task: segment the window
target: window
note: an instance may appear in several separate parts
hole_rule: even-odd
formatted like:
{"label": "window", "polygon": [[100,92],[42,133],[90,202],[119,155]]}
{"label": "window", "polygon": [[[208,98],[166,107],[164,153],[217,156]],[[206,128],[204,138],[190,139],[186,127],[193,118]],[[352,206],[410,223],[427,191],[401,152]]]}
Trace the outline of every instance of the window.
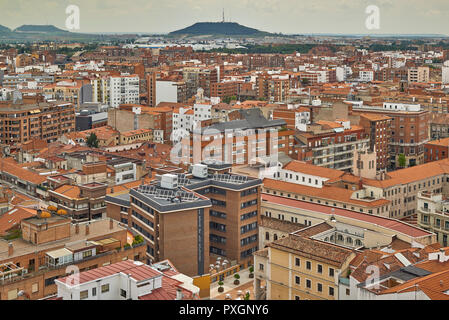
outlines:
{"label": "window", "polygon": [[102,285],[101,288],[101,292],[104,293],[109,292],[109,284],[104,284],[106,285]]}
{"label": "window", "polygon": [[12,300],[17,299],[18,290],[16,289],[8,291],[8,300]]}
{"label": "window", "polygon": [[296,266],[300,266],[300,259],[298,258],[295,259],[295,264]]}
{"label": "window", "polygon": [[87,299],[88,297],[88,290],[83,290],[85,291],[81,291],[80,294],[80,300]]}
{"label": "window", "polygon": [[322,284],[321,283],[317,283],[317,290],[318,292],[322,292]]}
{"label": "window", "polygon": [[333,287],[329,287],[329,296],[334,296],[334,288]]}
{"label": "window", "polygon": [[322,265],[318,264],[317,267],[317,272],[321,274],[322,272]]}
{"label": "window", "polygon": [[306,283],[306,287],[310,289],[311,287],[311,280],[308,280],[307,278]]}
{"label": "window", "polygon": [[300,285],[300,277],[299,276],[295,276],[295,283],[298,285]]}
{"label": "window", "polygon": [[125,290],[121,289],[120,292],[120,296],[124,298],[126,298],[127,293],[126,292]]}
{"label": "window", "polygon": [[306,268],[307,270],[311,270],[311,263],[312,262],[308,261],[306,263]]}

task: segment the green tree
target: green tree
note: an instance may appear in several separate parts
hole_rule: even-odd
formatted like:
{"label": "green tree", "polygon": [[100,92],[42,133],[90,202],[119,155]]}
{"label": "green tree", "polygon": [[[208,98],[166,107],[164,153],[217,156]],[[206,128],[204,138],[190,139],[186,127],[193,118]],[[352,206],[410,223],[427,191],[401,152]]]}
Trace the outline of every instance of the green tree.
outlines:
{"label": "green tree", "polygon": [[301,82],[304,86],[307,86],[309,83],[309,79],[305,78],[303,78],[302,77]]}
{"label": "green tree", "polygon": [[99,142],[97,136],[96,137],[95,133],[91,133],[89,137],[87,139],[86,143],[89,147],[94,148],[98,148]]}
{"label": "green tree", "polygon": [[398,159],[398,161],[399,167],[404,168],[406,165],[406,158],[404,154],[399,154]]}

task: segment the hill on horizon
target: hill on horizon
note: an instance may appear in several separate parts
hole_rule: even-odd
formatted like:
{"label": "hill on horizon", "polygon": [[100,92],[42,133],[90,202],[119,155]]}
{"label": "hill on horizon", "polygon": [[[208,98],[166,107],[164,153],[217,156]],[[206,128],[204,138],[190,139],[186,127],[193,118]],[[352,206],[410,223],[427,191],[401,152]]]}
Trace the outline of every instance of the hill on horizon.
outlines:
{"label": "hill on horizon", "polygon": [[199,22],[183,29],[177,30],[168,34],[171,35],[215,35],[238,36],[251,36],[268,35],[269,33],[265,32],[252,28],[247,27],[234,22]]}
{"label": "hill on horizon", "polygon": [[11,29],[2,25],[0,25],[0,33],[7,33],[11,32]]}
{"label": "hill on horizon", "polygon": [[53,25],[22,25],[14,30],[14,32],[33,33],[59,33],[63,32],[64,33],[69,32],[58,28]]}

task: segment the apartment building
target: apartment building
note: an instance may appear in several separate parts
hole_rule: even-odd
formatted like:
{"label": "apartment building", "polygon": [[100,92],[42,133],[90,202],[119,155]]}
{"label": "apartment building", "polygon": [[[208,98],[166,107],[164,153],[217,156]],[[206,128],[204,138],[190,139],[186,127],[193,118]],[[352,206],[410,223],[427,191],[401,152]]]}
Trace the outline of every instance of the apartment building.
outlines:
{"label": "apartment building", "polygon": [[429,67],[425,67],[419,66],[421,67],[413,67],[408,69],[407,79],[409,83],[425,83],[429,82],[430,75],[430,71]]}
{"label": "apartment building", "polygon": [[444,138],[427,142],[424,146],[424,152],[425,150],[424,159],[425,163],[445,159],[448,157],[449,147],[449,136],[448,138]]}
{"label": "apartment building", "polygon": [[46,85],[43,89],[43,93],[47,98],[48,100],[53,99],[55,100],[68,102],[76,106],[76,109],[79,110],[81,105],[86,102],[92,102],[93,98],[92,91],[93,93],[92,85],[88,83],[84,83],[83,81],[62,81]]}
{"label": "apartment building", "polygon": [[106,218],[106,209],[105,198],[107,185],[102,183],[93,182],[88,184],[78,185],[63,185],[53,190],[49,190],[50,200],[50,204],[65,210],[72,219],[77,222],[83,222],[98,219]]}
{"label": "apartment building", "polygon": [[173,110],[172,125],[172,132],[171,141],[176,142],[180,141],[184,137],[188,136],[193,130],[194,126],[194,110],[189,107],[180,107]]}
{"label": "apartment building", "polygon": [[129,259],[139,261],[144,258],[145,250],[145,242],[125,249],[128,232],[126,227],[112,220],[97,220],[86,223],[73,224],[70,218],[54,215],[44,218],[39,215],[21,221],[22,237],[10,241],[0,240],[0,300],[13,300],[20,299],[19,292],[23,291],[25,297],[32,300],[42,299],[57,294],[56,279],[65,277],[71,273],[72,269],[67,269],[68,266],[78,267],[81,272]]}
{"label": "apartment building", "polygon": [[210,159],[235,164],[246,164],[258,162],[267,157],[270,158],[276,157],[279,151],[289,155],[294,143],[293,138],[294,131],[283,128],[286,122],[282,120],[267,120],[259,109],[249,109],[247,110],[239,110],[241,120],[237,120],[221,123],[216,123],[210,126],[203,128],[198,128],[190,138],[190,144],[184,144],[180,161],[192,163],[196,163]]}
{"label": "apartment building", "polygon": [[296,108],[291,108],[287,107],[280,107],[274,110],[273,111],[273,120],[281,119],[285,121],[287,128],[293,130],[306,131],[307,126],[306,125],[311,123],[311,111],[309,107],[300,106]]}
{"label": "apartment building", "polygon": [[361,114],[360,117],[359,125],[365,129],[365,133],[369,136],[369,150],[376,153],[376,164],[377,170],[383,170],[388,168],[390,159],[389,154],[389,144],[391,137],[391,118],[387,116],[378,114]]}
{"label": "apartment building", "polygon": [[79,283],[75,286],[70,276],[55,280],[58,290],[57,296],[54,300],[188,300],[199,299],[199,288],[193,285],[193,279],[186,276],[180,273],[166,261],[165,264],[158,264],[150,266],[138,261],[127,260],[108,265],[79,273]]}
{"label": "apartment building", "polygon": [[186,83],[182,81],[170,81],[160,79],[162,80],[156,80],[156,105],[162,102],[183,103],[187,102],[186,90]]}
{"label": "apartment building", "polygon": [[[349,263],[356,255],[354,251],[342,246],[314,239],[301,231],[297,231],[267,245],[268,254],[265,258],[258,254],[255,255],[255,269],[265,274],[266,288],[266,300],[339,300],[338,291],[339,276],[348,270]],[[260,279],[257,275],[255,279],[256,296],[260,295]]]}
{"label": "apartment building", "polygon": [[306,126],[306,132],[295,133],[295,142],[298,142],[295,146],[294,156],[297,160],[306,161],[318,166],[348,171],[352,170],[354,162],[355,152],[367,149],[370,141],[363,127],[350,124],[349,120],[342,119],[334,121],[329,121],[321,120]]}
{"label": "apartment building", "polygon": [[441,139],[449,137],[449,115],[446,113],[434,113],[433,111],[430,115],[429,125],[430,135],[430,139]]}
{"label": "apartment building", "polygon": [[176,181],[165,184],[165,178],[174,178],[166,175],[162,180],[132,189],[126,194],[115,197],[106,196],[106,200],[108,207],[108,216],[117,219],[125,209],[127,214],[119,219],[134,231],[142,235],[147,242],[146,260],[151,263],[169,259],[179,266],[181,272],[191,276],[207,274],[209,266],[209,256],[207,251],[209,247],[209,212],[212,202],[206,197],[177,185]]}
{"label": "apartment building", "polygon": [[423,191],[418,193],[417,200],[417,222],[420,227],[436,234],[437,240],[441,245],[445,247],[448,245],[449,228],[449,203],[446,197],[446,193],[440,192],[429,192]]}
{"label": "apartment building", "polygon": [[[447,263],[449,259],[448,248],[443,248],[437,243],[426,246],[416,246],[399,249],[390,247],[379,250],[369,250],[361,252],[351,261],[348,276],[340,278],[340,300],[449,300],[447,281]],[[376,270],[376,277],[372,277],[372,270]]]}
{"label": "apartment building", "polygon": [[429,139],[429,122],[430,112],[425,110],[418,104],[409,104],[390,102],[384,102],[382,106],[370,106],[361,104],[352,106],[352,113],[358,115],[367,113],[387,116],[391,118],[391,139],[389,143],[390,168],[399,168],[399,154],[405,155],[406,161],[406,166],[413,166],[424,163],[424,145]]}
{"label": "apartment building", "polygon": [[154,130],[163,130],[164,124],[168,131],[170,128],[166,123],[168,116],[166,116],[164,121],[165,112],[162,113],[154,111],[151,107],[135,104],[124,104],[108,111],[108,126],[112,127],[120,132],[125,132],[142,129],[148,129],[150,128]]}
{"label": "apartment building", "polygon": [[231,97],[233,96],[237,97],[239,93],[239,82],[237,81],[226,81],[222,82],[212,83],[210,96],[213,97],[218,97],[222,99],[227,97]]}
{"label": "apartment building", "polygon": [[[144,185],[128,193],[107,196],[108,216],[126,223],[149,240],[148,252],[147,257],[149,261],[159,261],[165,258],[180,262],[179,269],[189,275],[206,274],[209,269],[209,259],[220,257],[234,263],[246,267],[252,264],[252,253],[258,249],[258,226],[261,180],[244,176],[225,173],[218,174],[213,172],[228,172],[232,166],[215,164],[206,165],[195,165],[192,174],[184,174],[174,173],[172,178],[178,181],[178,190],[169,189],[160,187],[169,176],[163,175],[160,181],[150,185],[152,192],[157,192],[169,195],[174,200],[166,200],[164,207],[157,207],[147,199],[144,206],[135,205],[137,194],[141,194],[140,190],[146,190]],[[150,216],[147,212],[153,212]]]}
{"label": "apartment building", "polygon": [[139,96],[139,76],[135,75],[123,75],[119,76],[109,76],[109,105],[114,108],[116,108],[122,104],[139,104],[140,101]]}
{"label": "apartment building", "polygon": [[109,104],[110,98],[109,94],[110,94],[109,90],[110,84],[110,78],[105,76],[103,77],[98,78],[94,79],[91,79],[92,93],[92,101],[89,101],[96,103]]}
{"label": "apartment building", "polygon": [[288,74],[282,75],[278,74],[274,75],[266,74],[262,74],[257,77],[257,86],[258,90],[257,94],[258,98],[263,98],[271,102],[285,102],[288,96],[290,88],[290,80]]}
{"label": "apartment building", "polygon": [[45,102],[41,101],[32,104],[5,102],[0,102],[0,143],[9,145],[20,144],[35,139],[41,139],[50,142],[55,142],[61,135],[75,131],[75,109],[73,104],[60,101],[49,101]]}

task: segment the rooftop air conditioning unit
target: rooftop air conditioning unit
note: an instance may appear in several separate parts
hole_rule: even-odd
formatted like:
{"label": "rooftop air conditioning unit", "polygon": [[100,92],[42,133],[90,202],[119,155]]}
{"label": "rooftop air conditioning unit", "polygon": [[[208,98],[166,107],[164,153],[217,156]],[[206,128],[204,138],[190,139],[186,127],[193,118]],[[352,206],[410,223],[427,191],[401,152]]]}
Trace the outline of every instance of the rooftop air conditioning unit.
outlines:
{"label": "rooftop air conditioning unit", "polygon": [[194,177],[199,178],[207,178],[208,174],[208,169],[207,165],[200,164],[197,164],[193,165],[192,173]]}
{"label": "rooftop air conditioning unit", "polygon": [[178,177],[177,175],[169,174],[163,174],[161,180],[161,187],[167,189],[176,189],[178,186]]}

